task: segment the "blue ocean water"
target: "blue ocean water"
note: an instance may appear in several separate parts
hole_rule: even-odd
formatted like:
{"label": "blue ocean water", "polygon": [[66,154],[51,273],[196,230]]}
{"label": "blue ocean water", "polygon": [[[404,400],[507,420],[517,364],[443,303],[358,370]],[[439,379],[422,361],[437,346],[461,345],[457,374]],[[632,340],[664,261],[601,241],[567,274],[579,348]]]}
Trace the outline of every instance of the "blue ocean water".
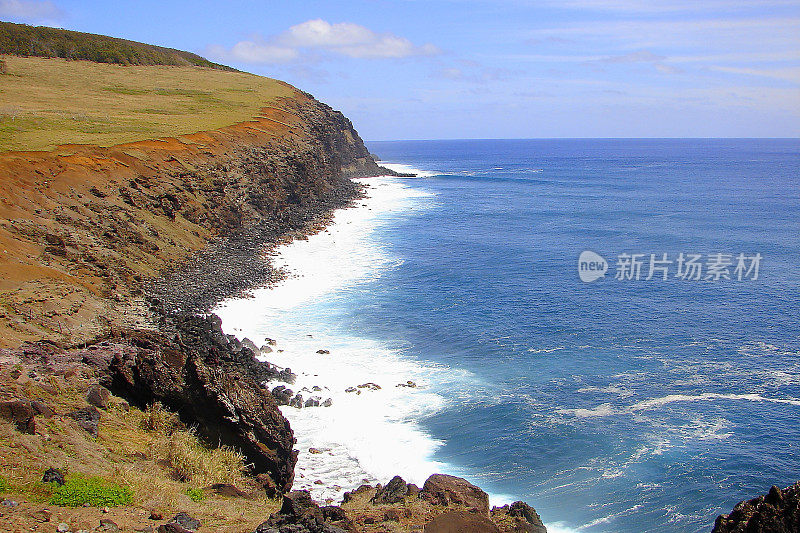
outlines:
{"label": "blue ocean water", "polygon": [[[800,480],[800,156],[799,140],[489,140],[389,142],[368,143],[370,150],[386,162],[406,164],[433,173],[428,177],[402,180],[435,196],[435,207],[402,214],[380,228],[376,239],[403,261],[331,310],[330,320],[359,335],[378,340],[419,359],[467,371],[472,378],[438,385],[447,406],[419,422],[426,432],[443,443],[434,457],[489,491],[532,503],[546,522],[591,532],[708,531],[716,515],[731,509],[736,502]],[[615,280],[613,267],[623,253],[676,257],[680,254],[732,254],[731,280],[691,281],[671,278],[646,280],[647,263],[639,280]],[[578,278],[578,255],[587,249],[602,255],[612,267],[604,279],[585,284]],[[762,255],[758,279],[735,279],[735,255]]]}

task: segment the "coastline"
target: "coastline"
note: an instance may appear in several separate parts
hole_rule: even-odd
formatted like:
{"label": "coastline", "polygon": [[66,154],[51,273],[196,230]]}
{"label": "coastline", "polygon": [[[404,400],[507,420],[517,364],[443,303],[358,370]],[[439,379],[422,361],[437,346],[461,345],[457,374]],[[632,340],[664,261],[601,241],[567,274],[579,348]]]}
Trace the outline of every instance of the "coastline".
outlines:
{"label": "coastline", "polygon": [[[426,383],[434,375],[448,370],[420,363],[374,341],[358,337],[325,324],[320,307],[369,282],[400,263],[371,239],[371,235],[392,216],[429,205],[431,196],[392,177],[384,176],[355,180],[366,187],[366,195],[353,206],[336,211],[323,231],[278,246],[270,252],[272,264],[288,276],[265,288],[253,290],[248,297],[228,299],[219,303],[212,311],[221,318],[225,332],[252,340],[259,347],[272,338],[271,353],[263,353],[260,359],[290,369],[298,376],[295,384],[283,384],[307,398],[332,399],[331,407],[280,407],[295,432],[299,454],[295,488],[308,489],[318,501],[339,501],[344,493],[364,484],[384,483],[397,473],[408,481],[421,485],[428,476],[441,470],[442,465],[429,458],[440,444],[424,433],[415,420],[440,408],[445,399],[427,390]],[[380,389],[361,386],[374,382]],[[269,388],[281,385],[274,381]]]}

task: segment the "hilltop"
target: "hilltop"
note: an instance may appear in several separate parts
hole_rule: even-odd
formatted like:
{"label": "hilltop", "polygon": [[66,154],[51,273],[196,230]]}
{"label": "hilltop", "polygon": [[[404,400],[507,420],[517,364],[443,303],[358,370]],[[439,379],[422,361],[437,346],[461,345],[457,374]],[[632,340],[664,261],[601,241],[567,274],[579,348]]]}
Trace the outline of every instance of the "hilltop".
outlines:
{"label": "hilltop", "polygon": [[71,60],[81,60],[124,65],[147,65],[198,66],[229,71],[236,69],[212,62],[196,54],[184,51],[107,36],[42,26],[32,26],[0,21],[0,53],[28,57],[61,58]]}

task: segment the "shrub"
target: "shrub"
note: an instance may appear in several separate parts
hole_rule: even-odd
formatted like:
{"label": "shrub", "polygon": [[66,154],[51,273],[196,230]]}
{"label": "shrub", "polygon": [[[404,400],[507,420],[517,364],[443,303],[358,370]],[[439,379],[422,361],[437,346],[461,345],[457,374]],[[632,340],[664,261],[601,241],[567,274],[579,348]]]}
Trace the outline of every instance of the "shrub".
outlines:
{"label": "shrub", "polygon": [[186,490],[186,495],[193,501],[199,503],[203,502],[206,498],[205,494],[202,489],[198,488],[190,488]]}
{"label": "shrub", "polygon": [[134,494],[131,489],[103,479],[98,477],[88,477],[76,475],[68,478],[65,484],[55,489],[50,500],[50,504],[72,507],[82,506],[86,504],[93,506],[118,506],[130,503]]}

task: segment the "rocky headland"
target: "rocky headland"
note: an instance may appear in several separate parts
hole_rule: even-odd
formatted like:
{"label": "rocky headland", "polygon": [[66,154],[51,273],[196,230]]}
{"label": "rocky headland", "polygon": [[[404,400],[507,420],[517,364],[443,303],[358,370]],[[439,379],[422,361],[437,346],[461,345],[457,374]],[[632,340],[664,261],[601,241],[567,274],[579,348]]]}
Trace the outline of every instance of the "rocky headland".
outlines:
{"label": "rocky headland", "polygon": [[[222,331],[219,319],[207,312],[216,302],[281,278],[265,256],[272,246],[321,230],[335,209],[345,207],[364,193],[350,178],[395,174],[377,165],[347,118],[305,93],[292,89],[294,95],[277,99],[250,121],[190,135],[109,146],[63,145],[51,151],[0,153],[0,358],[2,451],[0,527],[7,530],[270,531],[384,531],[413,529],[431,531],[545,531],[536,512],[522,502],[490,511],[486,493],[462,479],[437,474],[420,489],[396,477],[385,486],[364,486],[347,495],[341,506],[318,506],[306,491],[292,491],[297,452],[291,427],[277,406],[284,402],[275,382],[291,385],[292,372],[255,359],[260,349]],[[116,501],[87,510],[54,504],[60,491],[86,476],[130,487],[136,499]]]}

